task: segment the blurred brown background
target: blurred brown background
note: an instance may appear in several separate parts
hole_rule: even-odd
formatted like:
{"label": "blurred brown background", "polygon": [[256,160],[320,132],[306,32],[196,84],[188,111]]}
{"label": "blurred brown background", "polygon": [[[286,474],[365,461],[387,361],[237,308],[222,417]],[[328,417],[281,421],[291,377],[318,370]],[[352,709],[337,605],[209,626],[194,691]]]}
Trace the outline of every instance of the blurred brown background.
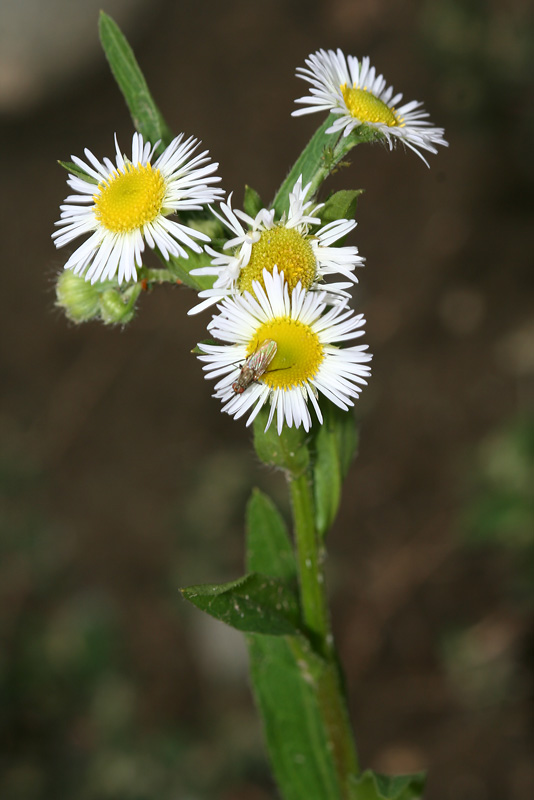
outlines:
{"label": "blurred brown background", "polygon": [[[114,2],[103,4],[127,32],[151,88],[172,128],[202,138],[239,207],[245,182],[269,200],[321,117],[290,118],[294,99],[306,91],[294,71],[314,49],[336,47],[370,59],[406,98],[423,99],[435,125],[444,126],[450,147],[430,157],[430,171],[413,154],[362,146],[329,187],[364,188],[354,240],[367,260],[356,294],[374,356],[372,381],[358,405],[362,443],[329,544],[330,586],[334,619],[363,764],[385,773],[429,769],[427,800],[530,800],[534,797],[533,674],[534,645],[533,442],[534,355],[532,242],[533,19],[524,2],[337,0],[309,2]],[[243,571],[243,509],[252,486],[259,485],[287,509],[282,479],[256,464],[245,425],[221,414],[190,350],[203,333],[209,316],[186,317],[194,298],[186,288],[161,289],[143,297],[137,319],[124,330],[92,324],[74,328],[54,307],[54,281],[68,254],[55,251],[49,238],[66,192],[65,175],[56,162],[89,147],[99,157],[113,154],[113,132],[127,150],[133,127],[97,42],[97,4],[51,2],[26,8],[26,1],[0,7],[2,327],[1,352],[0,722],[1,800],[265,800],[276,795],[264,759],[261,735],[248,688],[246,656],[240,636],[189,607],[178,597],[177,586],[234,579]]]}

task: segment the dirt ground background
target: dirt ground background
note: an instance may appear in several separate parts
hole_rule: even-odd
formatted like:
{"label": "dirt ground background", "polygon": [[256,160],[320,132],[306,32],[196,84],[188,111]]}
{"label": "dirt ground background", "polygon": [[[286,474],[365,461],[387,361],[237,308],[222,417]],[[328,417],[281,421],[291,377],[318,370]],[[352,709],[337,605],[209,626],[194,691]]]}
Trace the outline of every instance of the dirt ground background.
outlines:
{"label": "dirt ground background", "polygon": [[[364,1],[192,3],[161,0],[117,10],[151,88],[173,130],[199,136],[219,163],[224,187],[240,202],[245,182],[269,199],[320,120],[319,115],[292,120],[293,101],[305,88],[293,75],[308,54],[323,46],[366,56],[406,98],[421,98],[450,143],[426,168],[413,154],[362,146],[330,187],[364,188],[353,239],[367,260],[356,294],[374,356],[372,380],[357,407],[362,432],[359,455],[348,477],[343,507],[329,540],[329,580],[334,620],[362,762],[382,772],[429,771],[427,800],[530,800],[534,795],[534,565],[532,541],[532,462],[524,455],[533,416],[534,382],[532,183],[533,18],[525,2]],[[75,328],[54,307],[54,281],[68,254],[55,251],[49,237],[67,186],[57,161],[91,148],[98,156],[112,155],[114,131],[125,149],[133,131],[126,109],[97,45],[97,13],[88,21],[76,69],[74,47],[52,4],[35,39],[33,73],[45,78],[39,92],[5,106],[1,119],[2,231],[0,470],[2,489],[0,563],[0,735],[2,800],[264,800],[276,796],[263,755],[261,735],[247,684],[246,652],[238,635],[186,605],[178,596],[177,586],[234,579],[243,571],[243,509],[252,486],[259,485],[287,509],[282,481],[256,463],[245,426],[221,414],[189,349],[205,335],[206,315],[188,318],[193,296],[184,288],[157,290],[143,297],[137,319],[123,330],[91,324]],[[508,480],[514,486],[511,515],[501,517],[491,504]],[[52,61],[70,58],[62,81],[53,79]],[[57,42],[46,52],[47,28],[56,28]]]}

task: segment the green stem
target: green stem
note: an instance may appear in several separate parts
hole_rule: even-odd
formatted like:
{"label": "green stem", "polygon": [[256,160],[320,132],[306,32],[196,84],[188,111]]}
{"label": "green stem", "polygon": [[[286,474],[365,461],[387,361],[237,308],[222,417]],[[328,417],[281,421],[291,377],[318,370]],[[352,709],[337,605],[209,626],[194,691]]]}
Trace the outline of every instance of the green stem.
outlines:
{"label": "green stem", "polygon": [[299,475],[288,474],[294,519],[298,574],[303,618],[313,644],[327,663],[317,686],[317,698],[330,744],[340,787],[340,796],[345,800],[351,797],[351,780],[359,774],[359,766],[336,654],[330,622],[326,592],[324,569],[325,551],[315,524],[314,501],[312,484],[307,470]]}
{"label": "green stem", "polygon": [[315,526],[314,499],[308,473],[305,471],[298,476],[290,475],[289,480],[295,528],[295,534],[302,609],[304,621],[308,629],[313,636],[320,653],[325,657],[330,658],[333,652],[333,644],[325,589],[324,570],[324,548],[320,547]]}

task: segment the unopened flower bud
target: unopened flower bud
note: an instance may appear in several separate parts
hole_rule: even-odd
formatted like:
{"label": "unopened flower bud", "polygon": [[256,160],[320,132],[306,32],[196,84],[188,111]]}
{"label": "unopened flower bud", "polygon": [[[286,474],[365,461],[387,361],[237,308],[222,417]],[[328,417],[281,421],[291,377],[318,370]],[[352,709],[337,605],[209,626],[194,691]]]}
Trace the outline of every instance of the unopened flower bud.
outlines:
{"label": "unopened flower bud", "polygon": [[101,320],[106,324],[125,324],[129,322],[133,319],[135,313],[135,309],[130,303],[126,302],[119,292],[114,289],[108,289],[101,294],[99,300]]}
{"label": "unopened flower bud", "polygon": [[99,293],[96,287],[80,276],[76,275],[69,269],[62,272],[58,277],[56,288],[56,305],[62,308],[69,319],[77,323],[88,321],[99,316]]}

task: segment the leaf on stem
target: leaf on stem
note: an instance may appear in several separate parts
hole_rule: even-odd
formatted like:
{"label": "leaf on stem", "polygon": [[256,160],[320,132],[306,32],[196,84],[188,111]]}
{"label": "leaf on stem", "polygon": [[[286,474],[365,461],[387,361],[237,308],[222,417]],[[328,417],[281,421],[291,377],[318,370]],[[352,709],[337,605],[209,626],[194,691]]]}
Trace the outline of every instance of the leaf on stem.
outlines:
{"label": "leaf on stem", "polygon": [[234,581],[223,584],[204,584],[181,589],[183,596],[193,604],[223,622],[237,629],[245,632],[267,634],[278,636],[298,633],[300,625],[300,612],[297,596],[288,586],[278,579],[256,573],[252,573]]}
{"label": "leaf on stem", "polygon": [[293,551],[285,523],[273,502],[270,498],[259,490],[255,488],[247,506],[247,571],[252,572],[259,572],[289,582],[296,580],[296,565]]}
{"label": "leaf on stem", "polygon": [[71,174],[78,177],[86,182],[95,184],[95,186],[98,185],[98,181],[92,176],[91,176],[81,168],[74,163],[69,161],[64,161],[58,160],[58,163]]}
{"label": "leaf on stem", "polygon": [[99,21],[99,31],[101,43],[113,74],[125,99],[131,114],[134,126],[152,145],[159,141],[158,154],[172,141],[172,134],[165,121],[152,96],[132,49],[116,23],[108,15],[101,11]]}
{"label": "leaf on stem", "polygon": [[362,775],[352,781],[350,800],[418,800],[422,797],[425,781],[425,773],[418,773],[393,777],[376,773],[367,769]]}
{"label": "leaf on stem", "polygon": [[342,410],[329,401],[322,403],[323,424],[318,426],[314,437],[315,457],[313,466],[317,528],[320,535],[324,536],[332,524],[337,514],[341,498],[342,484],[357,448],[358,436],[353,412]]}
{"label": "leaf on stem", "polygon": [[243,210],[250,216],[254,218],[262,208],[265,208],[258,192],[248,185],[246,185],[245,189],[243,205]]}
{"label": "leaf on stem", "polygon": [[312,652],[303,637],[280,637],[248,635],[247,639],[255,697],[263,718],[264,731],[274,772],[284,800],[332,800],[342,797],[334,763],[332,742],[329,741],[319,700],[318,687],[323,673],[333,668]]}
{"label": "leaf on stem", "polygon": [[[317,216],[321,219],[321,223],[325,225],[331,222],[341,219],[345,219],[349,220],[355,218],[357,204],[359,196],[363,193],[363,190],[341,190],[331,195],[326,201],[323,208],[319,209]],[[336,245],[341,244],[338,241]]]}

